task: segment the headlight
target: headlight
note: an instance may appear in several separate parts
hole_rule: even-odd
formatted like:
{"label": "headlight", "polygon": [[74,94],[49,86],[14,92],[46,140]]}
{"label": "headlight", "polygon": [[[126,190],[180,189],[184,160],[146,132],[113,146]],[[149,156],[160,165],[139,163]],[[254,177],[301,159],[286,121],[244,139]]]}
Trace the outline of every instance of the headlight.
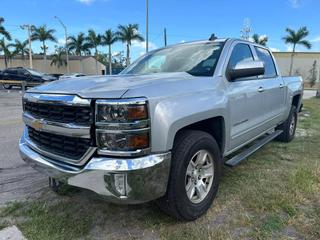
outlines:
{"label": "headlight", "polygon": [[143,120],[148,118],[147,103],[141,99],[138,99],[131,102],[118,102],[99,100],[97,102],[97,112],[96,123],[111,123],[126,122],[130,122],[138,120]]}
{"label": "headlight", "polygon": [[96,140],[98,147],[98,153],[105,155],[126,156],[141,155],[146,154],[150,148],[150,125],[148,113],[148,102],[143,98],[137,98],[133,99],[107,100],[96,100]]}

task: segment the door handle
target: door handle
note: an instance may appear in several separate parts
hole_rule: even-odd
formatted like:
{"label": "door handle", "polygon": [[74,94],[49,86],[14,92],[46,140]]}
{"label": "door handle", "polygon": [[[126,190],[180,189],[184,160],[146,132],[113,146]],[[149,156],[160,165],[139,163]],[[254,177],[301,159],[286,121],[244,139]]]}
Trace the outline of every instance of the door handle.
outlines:
{"label": "door handle", "polygon": [[280,83],[279,88],[284,88],[284,86],[285,85],[281,84]]}
{"label": "door handle", "polygon": [[258,92],[260,92],[260,93],[265,91],[266,90],[262,87],[259,87]]}

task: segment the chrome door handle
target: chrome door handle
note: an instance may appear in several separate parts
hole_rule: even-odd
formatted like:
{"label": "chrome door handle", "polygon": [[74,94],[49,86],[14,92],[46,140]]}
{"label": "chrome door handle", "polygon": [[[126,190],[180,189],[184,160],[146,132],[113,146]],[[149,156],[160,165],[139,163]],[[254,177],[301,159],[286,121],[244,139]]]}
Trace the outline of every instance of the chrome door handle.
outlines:
{"label": "chrome door handle", "polygon": [[266,90],[262,87],[259,87],[258,92],[260,92],[260,93],[265,91]]}
{"label": "chrome door handle", "polygon": [[279,88],[283,88],[284,86],[285,85],[281,84],[280,83]]}

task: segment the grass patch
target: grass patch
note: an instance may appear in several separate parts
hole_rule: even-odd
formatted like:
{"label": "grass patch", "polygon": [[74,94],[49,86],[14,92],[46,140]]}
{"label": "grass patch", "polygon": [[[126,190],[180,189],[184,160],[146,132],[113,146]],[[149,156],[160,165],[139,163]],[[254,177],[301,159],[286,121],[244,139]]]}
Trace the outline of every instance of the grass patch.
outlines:
{"label": "grass patch", "polygon": [[15,203],[10,205],[2,210],[2,216],[14,216],[17,218],[22,218],[25,220],[16,223],[27,239],[71,239],[83,236],[89,232],[91,219],[89,214],[84,211],[78,205],[71,202],[64,202],[53,204],[53,205],[47,202],[39,201],[24,204],[20,203]]}

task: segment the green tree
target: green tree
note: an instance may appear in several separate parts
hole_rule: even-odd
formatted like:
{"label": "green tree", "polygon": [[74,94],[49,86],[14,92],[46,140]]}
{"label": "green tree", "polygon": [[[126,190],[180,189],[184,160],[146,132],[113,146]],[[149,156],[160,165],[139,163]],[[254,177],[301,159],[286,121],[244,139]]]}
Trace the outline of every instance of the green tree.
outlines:
{"label": "green tree", "polygon": [[0,35],[1,35],[5,38],[10,41],[11,40],[11,36],[9,32],[8,32],[2,24],[3,24],[5,20],[4,19],[3,17],[0,17]]}
{"label": "green tree", "polygon": [[119,25],[118,28],[117,36],[119,40],[126,44],[126,65],[127,67],[130,63],[130,48],[133,40],[134,41],[144,41],[144,39],[140,33],[138,31],[139,27],[138,24],[130,24],[126,25]]}
{"label": "green tree", "polygon": [[96,33],[93,29],[91,29],[88,31],[88,35],[87,40],[90,46],[90,48],[93,48],[95,52],[96,74],[98,75],[98,48],[102,43],[102,39],[101,35]]}
{"label": "green tree", "polygon": [[310,87],[312,87],[316,84],[317,76],[317,62],[316,59],[312,65],[312,67],[309,71],[309,75],[308,79],[310,84]]}
{"label": "green tree", "polygon": [[15,52],[16,54],[21,56],[24,63],[25,65],[25,55],[28,55],[29,54],[28,41],[29,40],[26,40],[22,42],[20,40],[16,39],[15,38],[15,43],[13,45],[15,48]]}
{"label": "green tree", "polygon": [[41,25],[43,26],[35,27],[33,28],[33,32],[31,36],[31,39],[34,41],[38,40],[39,41],[42,43],[42,47],[41,48],[43,51],[45,65],[45,69],[47,66],[47,54],[46,56],[47,50],[46,41],[58,42],[54,35],[55,32],[57,32],[53,29],[47,29],[47,26],[45,25]]}
{"label": "green tree", "polygon": [[255,35],[252,36],[253,42],[254,42],[261,45],[266,46],[266,45],[268,41],[268,37],[264,35],[253,34]]}
{"label": "green tree", "polygon": [[74,52],[75,55],[80,56],[80,71],[83,72],[83,68],[82,55],[87,55],[91,53],[90,50],[91,47],[90,46],[84,33],[80,32],[77,36],[70,36],[68,39],[68,50],[72,52]]}
{"label": "green tree", "polygon": [[51,66],[54,65],[58,67],[59,69],[62,66],[67,66],[66,56],[66,52],[64,48],[60,47],[58,48],[57,48],[55,52],[52,56],[51,64],[50,64]]}
{"label": "green tree", "polygon": [[110,76],[112,73],[112,53],[111,48],[112,44],[114,44],[118,39],[116,33],[115,33],[110,29],[109,29],[105,31],[104,35],[102,35],[102,45],[107,45],[108,47],[108,55],[109,71]]}
{"label": "green tree", "polygon": [[309,32],[306,27],[302,27],[295,31],[289,28],[286,28],[286,32],[289,34],[282,38],[284,40],[286,44],[290,44],[293,45],[292,51],[291,58],[290,68],[289,75],[292,75],[293,65],[293,60],[296,48],[297,45],[301,45],[309,49],[312,47],[311,43],[305,39],[309,34]]}
{"label": "green tree", "polygon": [[11,47],[13,47],[13,44],[8,43],[8,45],[6,42],[4,38],[0,40],[0,52],[3,52],[5,65],[5,68],[8,68],[8,64],[11,59],[12,59],[15,54],[15,52],[10,50]]}

